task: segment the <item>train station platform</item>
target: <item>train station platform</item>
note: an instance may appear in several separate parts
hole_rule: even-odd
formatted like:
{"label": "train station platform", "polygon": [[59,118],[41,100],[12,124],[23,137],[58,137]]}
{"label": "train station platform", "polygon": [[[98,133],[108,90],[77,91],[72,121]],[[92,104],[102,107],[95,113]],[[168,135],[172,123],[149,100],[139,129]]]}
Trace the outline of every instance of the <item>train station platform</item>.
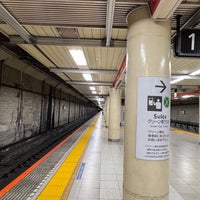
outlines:
{"label": "train station platform", "polygon": [[[122,126],[121,131],[121,135],[120,142],[112,142],[108,141],[107,130],[103,119],[103,115],[100,114],[93,118],[72,134],[72,136],[64,141],[60,144],[42,160],[37,163],[22,176],[0,191],[1,199],[28,200],[40,199],[51,200],[108,200],[122,200],[123,185],[123,139],[124,131]],[[200,200],[200,172],[199,168],[200,160],[200,147],[198,141],[198,137],[194,135],[174,129],[171,129],[171,148],[170,171],[170,200]],[[14,183],[16,185],[11,187]]]}

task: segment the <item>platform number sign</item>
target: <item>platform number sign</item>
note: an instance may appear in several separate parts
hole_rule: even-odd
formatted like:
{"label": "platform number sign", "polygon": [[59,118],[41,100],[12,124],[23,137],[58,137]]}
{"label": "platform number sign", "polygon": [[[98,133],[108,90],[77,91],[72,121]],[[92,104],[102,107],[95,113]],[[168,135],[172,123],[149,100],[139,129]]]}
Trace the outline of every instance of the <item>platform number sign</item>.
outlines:
{"label": "platform number sign", "polygon": [[195,33],[191,33],[188,37],[189,38],[191,38],[191,49],[189,50],[194,51],[195,49]]}
{"label": "platform number sign", "polygon": [[180,33],[179,38],[177,38],[176,51],[176,55],[182,57],[200,57],[200,29],[183,29]]}

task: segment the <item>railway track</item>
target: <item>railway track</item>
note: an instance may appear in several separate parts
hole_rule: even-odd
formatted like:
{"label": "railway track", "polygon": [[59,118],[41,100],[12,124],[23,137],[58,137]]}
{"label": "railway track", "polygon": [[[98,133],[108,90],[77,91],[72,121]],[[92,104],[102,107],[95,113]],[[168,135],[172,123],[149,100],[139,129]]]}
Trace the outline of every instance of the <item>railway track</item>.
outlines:
{"label": "railway track", "polygon": [[31,166],[47,153],[54,147],[63,140],[70,135],[73,131],[79,127],[88,120],[88,119],[92,117],[90,116],[80,120],[74,121],[63,126],[34,137],[20,143],[14,144],[0,149],[0,190],[10,183],[13,180],[23,172]]}

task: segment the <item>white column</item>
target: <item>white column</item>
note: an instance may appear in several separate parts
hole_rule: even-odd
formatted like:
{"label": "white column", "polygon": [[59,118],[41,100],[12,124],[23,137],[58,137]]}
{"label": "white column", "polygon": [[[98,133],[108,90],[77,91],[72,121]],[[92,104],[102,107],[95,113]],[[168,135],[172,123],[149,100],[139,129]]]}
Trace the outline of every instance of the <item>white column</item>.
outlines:
{"label": "white column", "polygon": [[[124,167],[123,200],[169,200],[169,186],[169,163],[168,156],[162,155],[161,152],[166,153],[167,154],[169,146],[169,126],[170,116],[169,112],[170,78],[170,37],[171,35],[170,20],[163,22],[156,22],[150,19],[148,8],[144,7],[135,10],[129,14],[128,19],[127,52],[127,64],[125,116],[124,151]],[[156,142],[158,138],[162,139],[163,134],[165,138],[163,148],[160,142]],[[158,154],[163,158],[156,157]],[[157,119],[157,114],[161,118]],[[147,153],[153,153],[149,156]],[[159,119],[163,118],[163,122]],[[155,149],[158,153],[153,150],[150,149]],[[166,123],[164,126],[162,122]],[[153,135],[156,135],[156,139]],[[151,139],[155,141],[150,141]]]}
{"label": "white column", "polygon": [[110,103],[110,97],[108,96],[106,100],[107,105],[106,110],[106,129],[109,125],[110,117],[109,115]]}
{"label": "white column", "polygon": [[112,88],[111,87],[110,91],[109,116],[109,121],[108,136],[108,140],[113,141],[119,141],[120,139],[120,117],[121,99],[121,90],[117,88],[118,89]]}
{"label": "white column", "polygon": [[200,95],[199,97],[199,144],[200,142]]}
{"label": "white column", "polygon": [[107,114],[107,101],[105,99],[104,107],[103,108],[103,112],[105,124],[106,124],[106,122],[107,118],[106,120]]}

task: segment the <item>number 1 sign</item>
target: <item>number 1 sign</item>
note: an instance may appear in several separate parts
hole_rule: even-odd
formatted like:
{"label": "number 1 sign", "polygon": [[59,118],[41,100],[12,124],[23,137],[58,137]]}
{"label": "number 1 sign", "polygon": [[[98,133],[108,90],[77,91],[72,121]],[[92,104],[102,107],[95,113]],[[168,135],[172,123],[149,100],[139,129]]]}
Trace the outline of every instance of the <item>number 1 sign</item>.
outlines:
{"label": "number 1 sign", "polygon": [[176,55],[182,57],[200,57],[200,29],[183,29],[180,33],[179,38],[177,38],[176,51]]}

